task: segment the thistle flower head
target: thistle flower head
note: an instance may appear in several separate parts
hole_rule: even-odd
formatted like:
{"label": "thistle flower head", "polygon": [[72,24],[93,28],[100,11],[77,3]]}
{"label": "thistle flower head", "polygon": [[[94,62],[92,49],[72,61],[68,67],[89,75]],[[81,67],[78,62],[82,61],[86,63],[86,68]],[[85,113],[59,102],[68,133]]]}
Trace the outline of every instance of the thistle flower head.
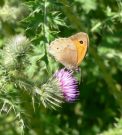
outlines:
{"label": "thistle flower head", "polygon": [[78,84],[77,80],[73,77],[72,72],[64,69],[62,69],[58,71],[53,75],[53,77],[49,79],[47,83],[46,83],[42,86],[41,91],[37,89],[36,92],[36,93],[40,95],[40,98],[44,106],[46,107],[55,109],[56,107],[60,107],[61,105],[64,101],[71,102],[75,101],[77,97],[79,94],[79,93],[77,89],[77,84]]}
{"label": "thistle flower head", "polygon": [[77,80],[73,77],[72,72],[73,71],[64,70],[66,69],[61,69],[61,70],[56,72],[54,76],[58,79],[60,86],[64,96],[64,98],[67,102],[71,102],[75,101],[79,94],[78,89],[77,83],[78,84]]}
{"label": "thistle flower head", "polygon": [[13,6],[9,4],[10,3],[5,1],[4,6],[2,7],[0,7],[0,17],[4,23],[6,21],[10,23],[17,23],[15,21],[22,19],[25,15],[27,15],[29,11],[28,7],[23,4],[18,5],[20,6],[14,6],[16,5]]}
{"label": "thistle flower head", "polygon": [[6,68],[15,67],[16,67],[17,64],[21,62],[19,61],[18,63],[18,57],[23,56],[29,48],[29,40],[24,36],[20,34],[19,35],[15,35],[15,36],[8,40],[3,50],[3,64]]}

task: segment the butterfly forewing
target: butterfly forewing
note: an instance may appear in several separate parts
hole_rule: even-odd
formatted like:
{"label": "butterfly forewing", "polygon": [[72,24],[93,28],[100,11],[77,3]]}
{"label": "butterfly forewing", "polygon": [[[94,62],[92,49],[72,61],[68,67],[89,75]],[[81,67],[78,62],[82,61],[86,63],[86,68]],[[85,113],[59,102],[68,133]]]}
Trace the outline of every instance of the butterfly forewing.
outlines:
{"label": "butterfly forewing", "polygon": [[72,67],[76,66],[77,62],[77,52],[76,47],[72,41],[71,39],[67,38],[60,38],[55,40],[50,44],[49,49],[49,53],[54,56],[56,60],[63,64],[64,66],[68,68],[72,68]]}

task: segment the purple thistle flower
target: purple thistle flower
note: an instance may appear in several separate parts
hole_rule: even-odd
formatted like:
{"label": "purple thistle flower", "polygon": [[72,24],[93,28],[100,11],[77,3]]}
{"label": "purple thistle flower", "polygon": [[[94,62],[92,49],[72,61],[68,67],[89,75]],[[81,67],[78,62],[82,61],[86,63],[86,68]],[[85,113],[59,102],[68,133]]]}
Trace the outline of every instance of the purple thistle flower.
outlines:
{"label": "purple thistle flower", "polygon": [[75,101],[79,94],[78,87],[78,82],[72,75],[72,71],[67,70],[63,69],[61,69],[61,70],[56,72],[54,75],[54,78],[55,76],[58,80],[62,91],[65,99],[67,102],[71,102]]}

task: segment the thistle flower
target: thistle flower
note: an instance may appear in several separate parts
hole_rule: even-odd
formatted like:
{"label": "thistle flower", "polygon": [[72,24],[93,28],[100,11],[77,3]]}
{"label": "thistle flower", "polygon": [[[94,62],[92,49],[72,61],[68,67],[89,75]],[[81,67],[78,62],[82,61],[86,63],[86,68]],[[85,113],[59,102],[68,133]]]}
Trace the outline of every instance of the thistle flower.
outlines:
{"label": "thistle flower", "polygon": [[8,21],[13,22],[11,21],[16,20],[17,17],[16,14],[18,12],[18,8],[14,7],[10,7],[10,6],[6,4],[1,8],[0,9],[0,17],[1,17],[3,21]]}
{"label": "thistle flower", "polygon": [[76,79],[72,76],[72,72],[64,69],[62,69],[58,71],[53,75],[53,77],[49,79],[49,81],[42,86],[41,90],[37,89],[36,88],[36,93],[40,95],[40,98],[44,106],[46,107],[55,109],[56,107],[60,107],[61,105],[64,101],[71,102],[75,101],[77,97],[79,94],[78,90],[77,89],[77,85],[78,83]]}
{"label": "thistle flower", "polygon": [[16,23],[16,21],[21,19],[26,15],[28,14],[29,10],[27,6],[25,5],[20,4],[18,7],[14,6],[9,6],[11,5],[7,3],[9,2],[5,2],[4,6],[2,7],[0,7],[0,18],[1,18],[3,22],[8,21],[10,23]]}
{"label": "thistle flower", "polygon": [[20,60],[18,63],[18,57],[22,56],[26,53],[29,48],[29,40],[24,36],[20,34],[18,35],[17,35],[8,40],[3,50],[3,65],[7,68],[16,67],[19,62],[20,64]]}
{"label": "thistle flower", "polygon": [[64,70],[66,69],[61,69],[61,70],[56,72],[54,76],[58,79],[60,86],[64,96],[64,98],[67,102],[71,102],[75,101],[79,94],[78,89],[78,85],[77,87],[78,82],[77,81],[72,75],[72,71]]}

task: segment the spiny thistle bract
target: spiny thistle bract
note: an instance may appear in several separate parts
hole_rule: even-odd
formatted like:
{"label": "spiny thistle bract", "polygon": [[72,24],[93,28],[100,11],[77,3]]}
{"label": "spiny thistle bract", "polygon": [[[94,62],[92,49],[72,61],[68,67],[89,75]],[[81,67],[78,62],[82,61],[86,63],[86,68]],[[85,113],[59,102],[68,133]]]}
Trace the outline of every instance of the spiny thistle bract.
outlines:
{"label": "spiny thistle bract", "polygon": [[63,97],[63,92],[62,94],[61,89],[59,83],[57,79],[52,77],[52,78],[49,79],[47,83],[44,84],[41,88],[41,90],[37,88],[35,89],[36,93],[40,95],[40,99],[42,103],[46,108],[50,108],[55,109],[58,107],[61,107],[61,104],[64,102]]}
{"label": "spiny thistle bract", "polygon": [[28,49],[29,47],[29,40],[24,36],[20,34],[21,35],[17,35],[8,40],[8,41],[5,46],[3,50],[3,65],[7,68],[11,68],[15,67],[13,68],[17,67],[17,65],[21,62],[17,59],[20,57],[24,55]]}
{"label": "spiny thistle bract", "polygon": [[56,109],[56,107],[60,107],[62,103],[66,101],[67,102],[71,102],[75,101],[79,94],[78,90],[77,89],[78,86],[76,85],[78,84],[76,79],[72,76],[72,72],[64,69],[62,69],[58,71],[53,75],[53,77],[49,79],[49,81],[42,86],[41,91],[38,89],[36,89],[36,93],[40,95],[41,96],[40,98],[44,106],[50,108]]}

